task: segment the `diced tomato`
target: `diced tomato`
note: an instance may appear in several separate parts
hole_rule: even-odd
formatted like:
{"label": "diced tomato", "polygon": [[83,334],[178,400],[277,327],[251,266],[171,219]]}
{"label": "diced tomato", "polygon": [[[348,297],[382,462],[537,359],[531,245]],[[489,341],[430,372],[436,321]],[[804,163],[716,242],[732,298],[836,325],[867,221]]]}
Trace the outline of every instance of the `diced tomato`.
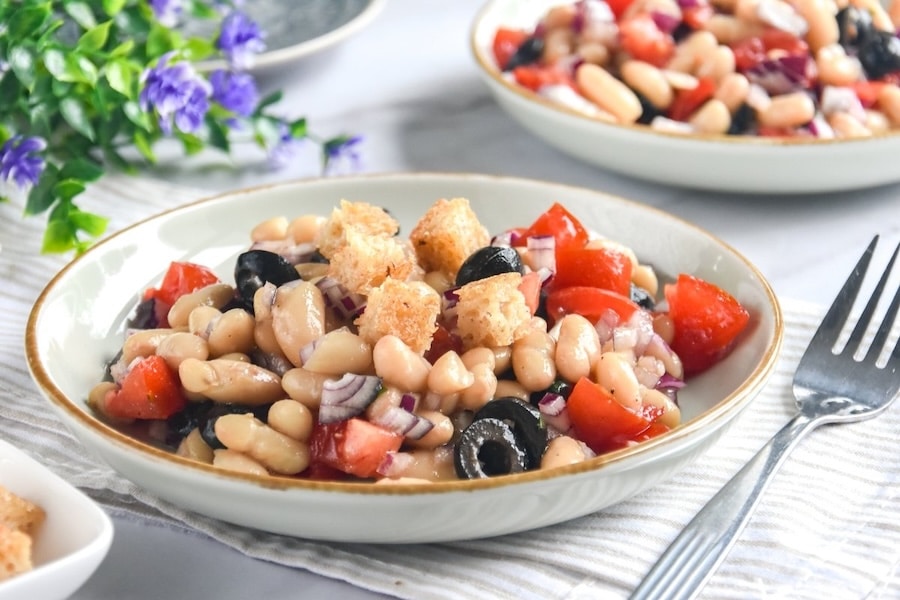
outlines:
{"label": "diced tomato", "polygon": [[629,410],[620,404],[606,389],[586,378],[581,378],[574,386],[566,404],[568,413],[577,437],[583,441],[595,452],[602,453],[622,448],[635,441],[640,441],[668,430],[664,425],[659,424],[651,429],[651,421]]}
{"label": "diced tomato", "polygon": [[619,20],[625,12],[628,7],[632,4],[634,0],[608,0],[606,2],[612,11],[616,19]]}
{"label": "diced tomato", "polygon": [[531,64],[519,66],[513,69],[512,73],[517,83],[522,86],[536,92],[545,86],[552,85],[567,85],[574,87],[574,79],[569,73],[555,66],[550,65]]}
{"label": "diced tomato", "polygon": [[738,72],[745,72],[753,68],[766,58],[766,50],[761,38],[757,36],[748,38],[742,39],[731,46],[735,59],[735,67]]}
{"label": "diced tomato", "polygon": [[160,356],[152,355],[135,364],[125,376],[119,389],[110,393],[104,400],[103,412],[109,416],[118,419],[166,419],[184,408],[187,400],[177,375]]}
{"label": "diced tomato", "polygon": [[452,350],[458,353],[462,353],[462,341],[460,337],[451,332],[448,328],[441,324],[438,324],[437,329],[432,337],[431,345],[424,355],[427,360],[432,364],[441,356],[447,352]]}
{"label": "diced tomato", "polygon": [[789,127],[765,126],[759,126],[757,129],[757,135],[761,137],[794,137],[798,135],[797,130]]}
{"label": "diced tomato", "polygon": [[796,54],[806,56],[810,54],[809,47],[806,41],[789,32],[771,27],[762,32],[760,37],[767,53],[777,49],[787,54]]}
{"label": "diced tomato", "polygon": [[706,369],[726,355],[730,350],[736,338],[749,322],[749,313],[735,298],[718,286],[691,275],[681,274],[674,284],[667,284],[663,290],[669,306],[669,315],[674,325],[673,349],[680,357],[687,375],[696,374]]}
{"label": "diced tomato", "polygon": [[323,465],[357,477],[370,478],[375,476],[378,468],[388,452],[398,451],[403,441],[403,436],[385,429],[359,418],[352,418],[340,422],[329,424],[316,424],[310,439],[310,457],[311,465]]}
{"label": "diced tomato", "polygon": [[523,42],[527,39],[528,35],[524,30],[499,27],[495,34],[492,45],[492,51],[497,64],[501,70],[504,69],[509,60]]}
{"label": "diced tomato", "polygon": [[155,300],[155,314],[160,327],[168,326],[167,317],[168,311],[178,298],[203,287],[220,282],[219,278],[211,270],[204,266],[188,262],[176,262],[171,263],[159,288],[151,288],[145,291],[143,298],[145,300],[152,298]]}
{"label": "diced tomato", "polygon": [[691,89],[685,89],[679,90],[668,110],[668,114],[669,118],[679,121],[687,121],[696,110],[712,97],[716,90],[716,85],[714,80],[710,78],[700,77],[695,87]]}
{"label": "diced tomato", "polygon": [[595,287],[609,290],[625,295],[629,294],[632,271],[632,263],[626,255],[611,248],[556,248],[556,272],[550,285],[554,290],[575,286]]}
{"label": "diced tomato", "polygon": [[566,314],[578,314],[583,316],[593,323],[597,323],[607,311],[612,311],[618,316],[619,322],[628,320],[635,311],[639,309],[638,305],[627,296],[601,288],[581,286],[575,286],[551,291],[547,298],[546,305],[548,316],[551,322],[555,322]]}
{"label": "diced tomato", "polygon": [[619,37],[621,48],[635,59],[644,61],[658,67],[664,66],[674,54],[676,45],[672,35],[659,29],[650,14],[642,13],[637,15],[623,19],[619,23]]}
{"label": "diced tomato", "polygon": [[528,236],[553,235],[556,249],[572,247],[581,248],[588,242],[588,232],[576,217],[572,215],[565,207],[558,203],[554,203],[551,207],[536,219],[524,233],[524,237],[519,240],[518,245],[525,245]]}
{"label": "diced tomato", "polygon": [[881,81],[858,81],[851,84],[851,85],[864,108],[871,108],[876,104],[882,88],[887,84]]}
{"label": "diced tomato", "polygon": [[518,287],[519,291],[524,295],[526,304],[533,316],[538,309],[542,285],[541,276],[536,272],[529,272],[523,276],[522,280]]}
{"label": "diced tomato", "polygon": [[704,3],[698,3],[698,5],[682,8],[682,22],[689,27],[696,30],[700,29],[704,29],[711,16],[715,14],[715,10],[710,4]]}

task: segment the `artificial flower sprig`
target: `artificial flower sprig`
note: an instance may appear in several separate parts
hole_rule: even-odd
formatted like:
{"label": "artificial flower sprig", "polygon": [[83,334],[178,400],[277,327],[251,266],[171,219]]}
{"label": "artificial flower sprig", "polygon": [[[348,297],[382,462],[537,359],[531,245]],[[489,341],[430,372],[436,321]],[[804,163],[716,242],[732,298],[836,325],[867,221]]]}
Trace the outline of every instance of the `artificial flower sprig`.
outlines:
{"label": "artificial flower sprig", "polygon": [[[234,136],[248,137],[268,154],[275,165],[286,165],[303,139],[321,144],[323,169],[340,157],[355,159],[359,138],[344,135],[322,140],[308,131],[305,118],[286,119],[269,112],[281,93],[260,98],[253,76],[247,72],[256,54],[265,49],[264,33],[236,1],[212,0],[1,0],[0,13],[0,201],[23,197],[25,216],[49,213],[41,251],[50,253],[81,252],[106,231],[107,218],[79,209],[74,200],[109,168],[134,171],[138,166],[124,157],[124,149],[135,148],[147,163],[156,162],[154,144],[166,137],[178,140],[187,156],[211,147],[230,154]],[[212,20],[217,27],[210,39],[182,34],[179,25],[186,19]],[[223,59],[227,67],[209,72],[201,68],[214,59]]]}

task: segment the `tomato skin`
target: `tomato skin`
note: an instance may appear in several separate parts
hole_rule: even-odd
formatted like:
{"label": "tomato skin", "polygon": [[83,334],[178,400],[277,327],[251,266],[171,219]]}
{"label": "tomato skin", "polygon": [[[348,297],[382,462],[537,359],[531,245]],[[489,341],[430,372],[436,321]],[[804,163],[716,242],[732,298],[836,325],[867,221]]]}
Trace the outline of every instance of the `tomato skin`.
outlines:
{"label": "tomato skin", "polygon": [[535,272],[529,272],[523,276],[518,288],[525,298],[526,305],[533,316],[537,311],[540,303],[540,297],[542,286],[541,277],[539,273]]}
{"label": "tomato skin", "polygon": [[566,405],[577,438],[583,441],[594,451],[599,454],[626,447],[631,442],[640,441],[667,431],[667,427],[659,423],[655,424],[642,416],[629,410],[616,401],[610,393],[601,386],[584,377],[574,385]]}
{"label": "tomato skin", "polygon": [[725,356],[730,350],[736,338],[749,322],[749,312],[732,296],[716,285],[691,275],[680,274],[674,284],[667,284],[663,290],[669,306],[669,315],[673,322],[675,333],[671,346],[681,359],[686,376],[700,373]]}
{"label": "tomato skin", "polygon": [[626,255],[610,248],[556,248],[556,272],[550,286],[555,289],[577,286],[595,287],[610,290],[623,295],[629,295],[632,270],[632,263]]}
{"label": "tomato skin", "polygon": [[185,407],[187,400],[177,375],[167,364],[162,357],[153,355],[143,359],[132,367],[123,380],[119,389],[110,393],[104,401],[103,412],[111,417],[119,419],[165,419],[180,411]]}
{"label": "tomato skin", "polygon": [[864,108],[872,108],[877,102],[881,90],[888,83],[881,81],[859,81],[850,84]]}
{"label": "tomato skin", "polygon": [[617,21],[620,19],[627,9],[633,2],[635,0],[607,0],[607,4],[613,13]]}
{"label": "tomato skin", "polygon": [[574,88],[575,84],[573,77],[569,74],[557,67],[535,64],[529,64],[516,67],[511,71],[518,84],[532,91],[537,92],[543,87],[549,85],[568,85]]}
{"label": "tomato skin", "polygon": [[554,237],[556,249],[572,247],[581,248],[588,242],[588,232],[577,218],[572,215],[567,209],[557,202],[553,204],[550,208],[538,217],[524,233],[524,237],[519,240],[519,245],[526,245],[527,237],[534,236],[550,235]]}
{"label": "tomato skin", "polygon": [[310,439],[310,455],[311,465],[324,465],[347,474],[363,478],[376,477],[378,468],[388,452],[399,450],[404,436],[384,429],[360,418],[351,418],[346,420],[330,424],[316,424]]}
{"label": "tomato skin", "polygon": [[680,121],[686,121],[708,100],[713,96],[716,90],[716,83],[710,78],[702,77],[698,79],[697,86],[691,89],[679,90],[669,108],[667,113],[670,119]]}
{"label": "tomato skin", "polygon": [[578,314],[584,316],[592,323],[596,324],[607,310],[611,310],[617,314],[620,322],[628,320],[639,307],[627,296],[608,290],[595,287],[581,286],[575,286],[552,291],[547,297],[546,304],[548,317],[552,324],[566,314]]}
{"label": "tomato skin", "polygon": [[168,327],[167,315],[170,308],[180,296],[220,281],[217,275],[207,267],[193,263],[174,261],[170,265],[165,274],[159,288],[151,288],[145,291],[143,300],[155,299],[154,312],[160,327]]}
{"label": "tomato skin", "polygon": [[622,49],[634,58],[651,64],[657,67],[663,67],[674,54],[676,45],[672,35],[661,30],[649,14],[642,13],[619,21],[619,39]]}
{"label": "tomato skin", "polygon": [[497,64],[503,71],[511,58],[522,43],[527,39],[528,35],[524,30],[500,27],[496,32],[492,44],[492,51]]}
{"label": "tomato skin", "polygon": [[452,332],[445,326],[439,323],[433,336],[429,349],[425,352],[424,357],[432,364],[441,356],[447,352],[452,350],[460,354],[462,353],[462,341],[460,337]]}

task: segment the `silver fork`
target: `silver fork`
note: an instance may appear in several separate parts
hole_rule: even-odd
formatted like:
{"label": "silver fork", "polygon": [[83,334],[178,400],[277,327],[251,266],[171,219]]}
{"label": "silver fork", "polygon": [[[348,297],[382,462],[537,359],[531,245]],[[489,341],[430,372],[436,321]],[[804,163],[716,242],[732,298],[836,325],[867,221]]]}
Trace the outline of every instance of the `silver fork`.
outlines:
{"label": "silver fork", "polygon": [[799,411],[700,511],[671,544],[631,596],[632,600],[693,598],[708,580],[748,521],[761,495],[786,457],[802,437],[820,425],[858,421],[873,417],[884,411],[900,393],[900,343],[895,344],[884,365],[878,358],[883,353],[900,306],[900,285],[870,345],[863,347],[864,338],[900,249],[898,245],[847,341],[840,349],[835,349],[862,284],[878,240],[875,236],[839,293],[801,359],[793,380],[793,391]]}

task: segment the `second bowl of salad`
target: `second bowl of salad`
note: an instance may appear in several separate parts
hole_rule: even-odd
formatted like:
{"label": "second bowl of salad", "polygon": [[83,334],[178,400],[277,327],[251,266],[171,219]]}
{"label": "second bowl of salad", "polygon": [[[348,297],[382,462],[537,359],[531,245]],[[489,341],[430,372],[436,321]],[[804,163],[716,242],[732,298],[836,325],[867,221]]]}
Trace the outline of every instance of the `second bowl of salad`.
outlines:
{"label": "second bowl of salad", "polygon": [[900,181],[891,158],[900,147],[900,43],[896,31],[897,11],[889,11],[878,3],[788,2],[781,0],[740,0],[726,3],[703,0],[490,0],[479,12],[471,30],[471,46],[480,74],[501,106],[526,129],[556,148],[589,163],[638,178],[695,189],[756,193],[813,193],[870,187]]}

